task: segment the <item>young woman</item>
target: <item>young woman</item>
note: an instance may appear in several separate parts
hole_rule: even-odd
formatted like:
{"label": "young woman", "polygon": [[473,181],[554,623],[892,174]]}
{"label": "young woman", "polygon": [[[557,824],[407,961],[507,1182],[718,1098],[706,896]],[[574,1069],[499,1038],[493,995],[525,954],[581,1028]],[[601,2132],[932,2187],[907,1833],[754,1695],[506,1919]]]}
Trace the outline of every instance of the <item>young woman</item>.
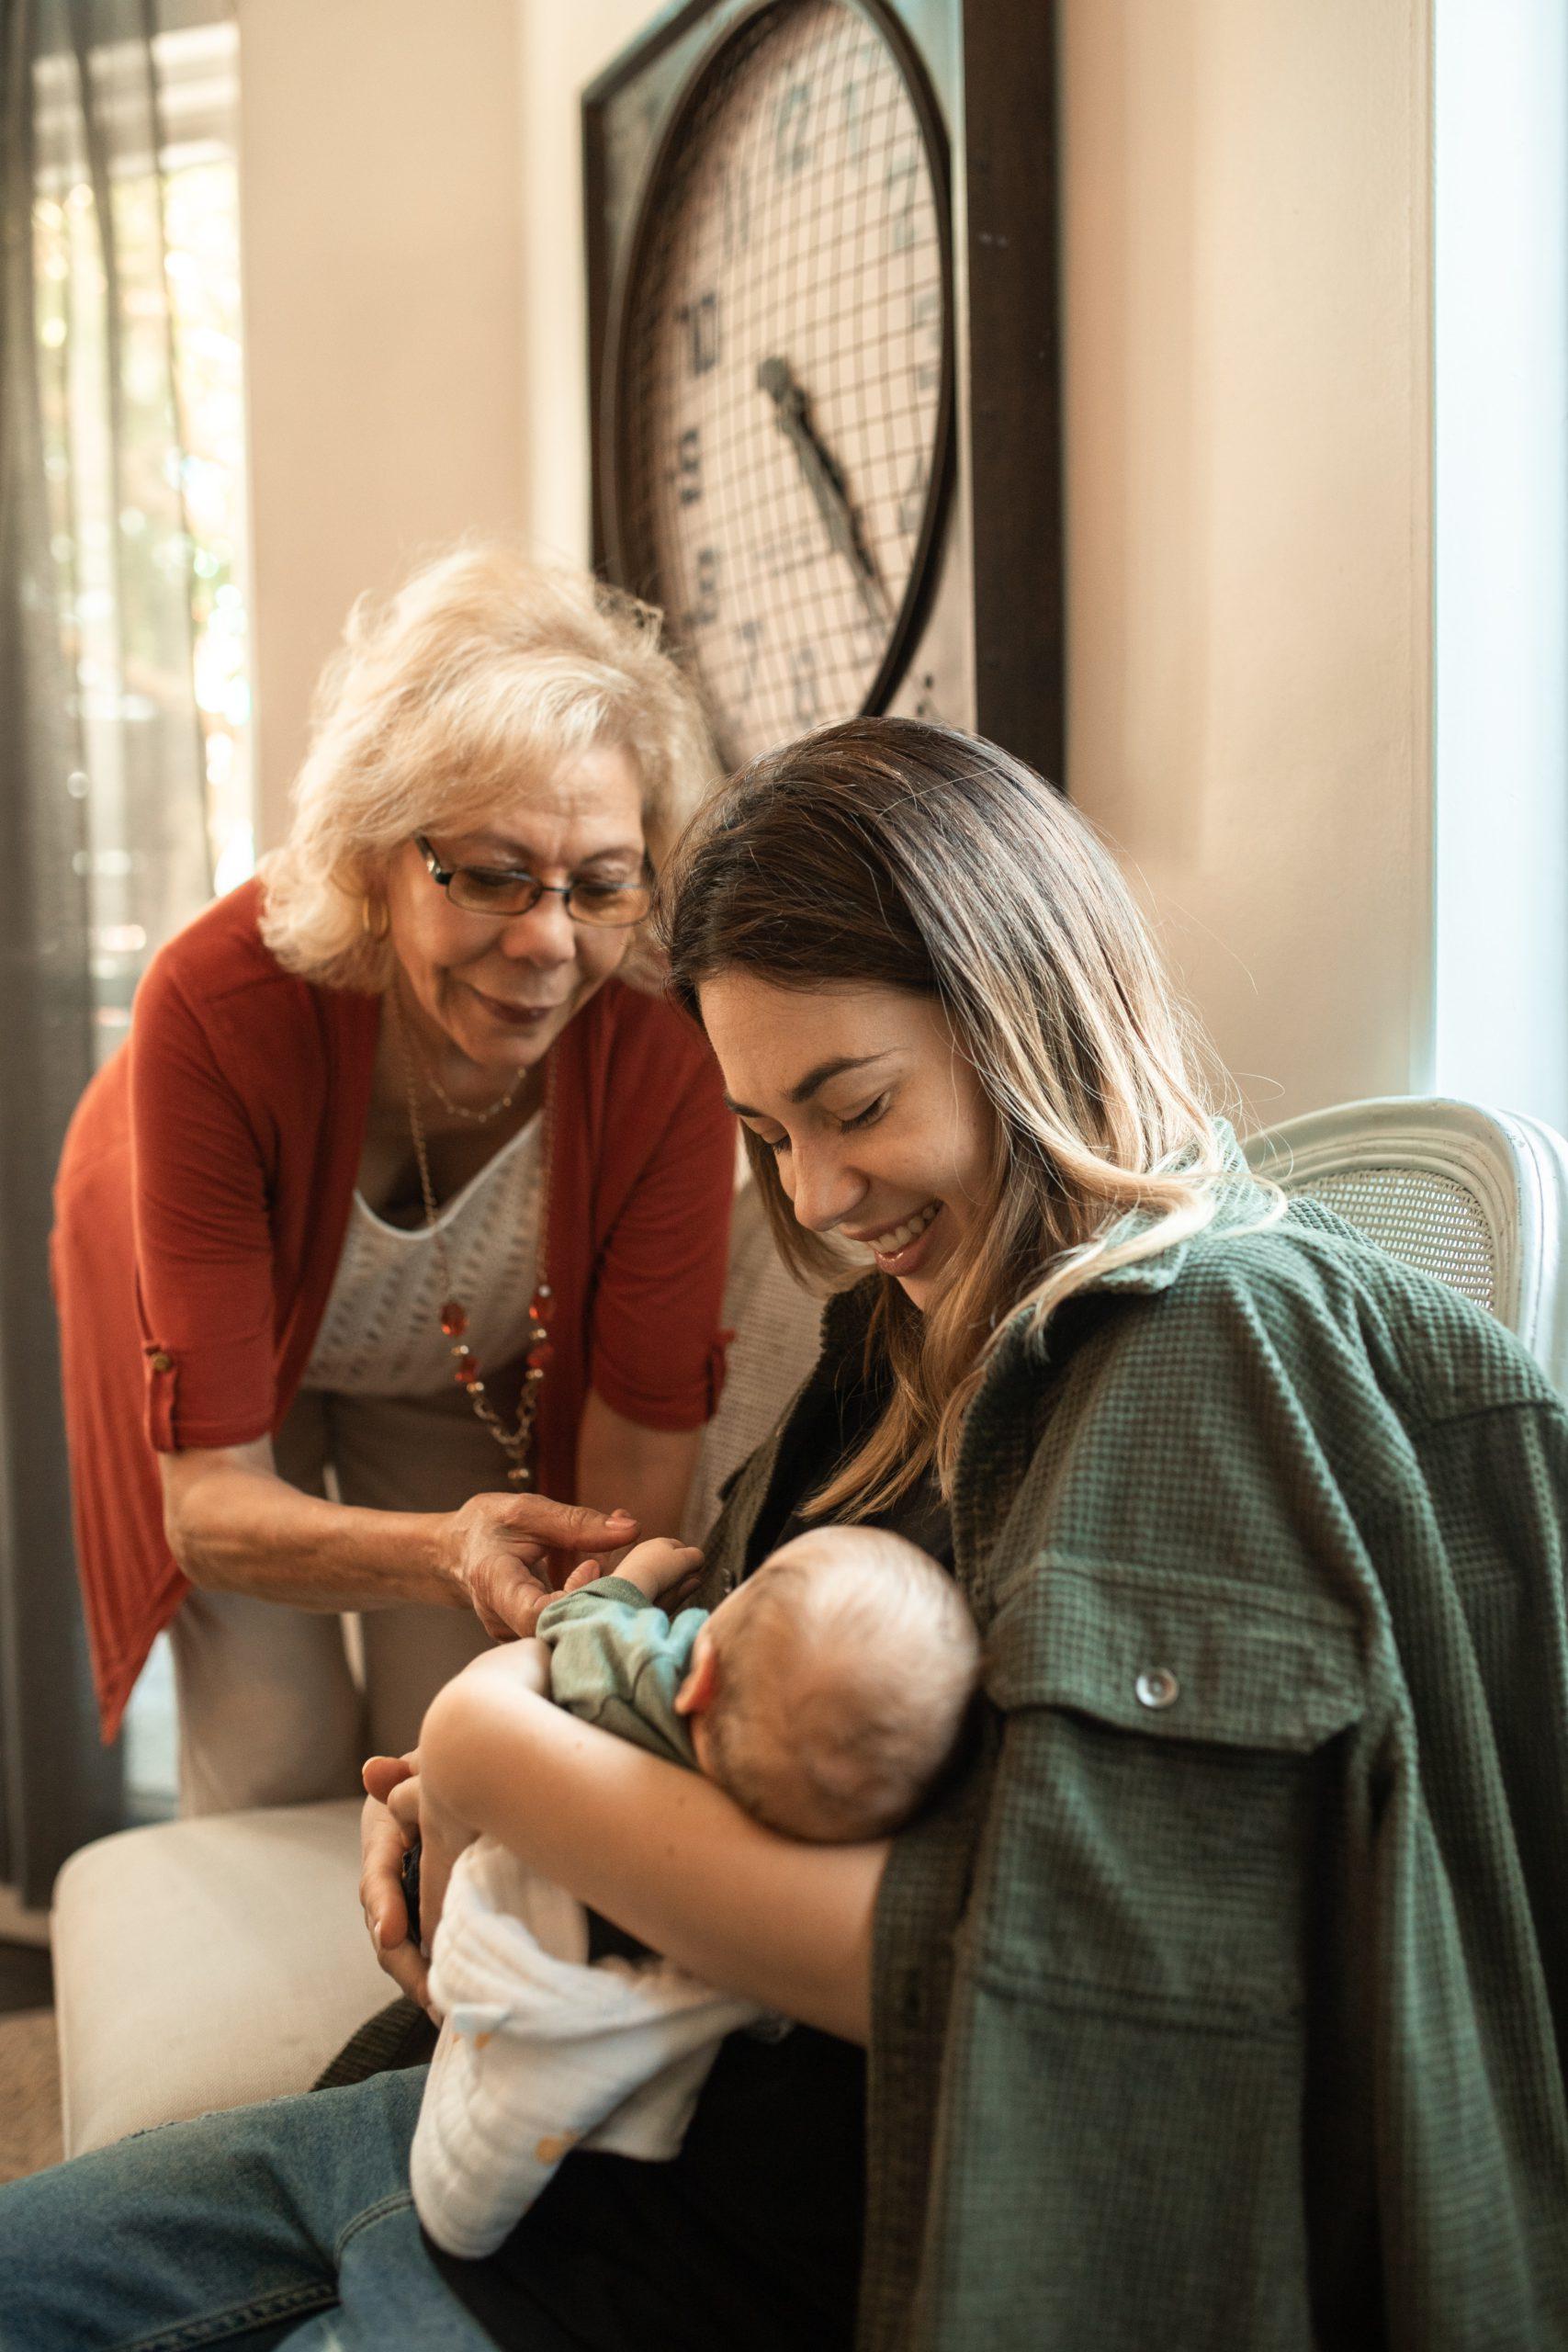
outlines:
{"label": "young woman", "polygon": [[867,1278],[829,1308],[818,1372],[734,1488],[707,1553],[709,1601],[797,1522],[829,1511],[901,1525],[949,1559],[986,1635],[986,1695],[966,1764],[921,1820],[887,1843],[800,1847],[744,1818],[717,1790],[551,1709],[527,1642],[470,1666],[428,1711],[415,1778],[367,1804],[365,1900],[393,1973],[418,1981],[395,1875],[401,1817],[421,1819],[430,1909],[454,1852],[477,1831],[498,1835],[624,1931],[802,2023],[782,2041],[728,2043],[671,2164],[573,2154],[499,2256],[468,2267],[433,2257],[412,2218],[405,2167],[420,2083],[409,2075],[168,2129],[0,2195],[0,2337],[35,2346],[285,2341],[576,2347],[849,2345],[872,2352],[1062,2352],[1552,2344],[1568,2340],[1567,2147],[1557,2020],[1568,2012],[1568,1684],[1562,1577],[1568,1433],[1561,1400],[1490,1317],[1362,1243],[1328,1214],[1258,1188],[1204,1103],[1167,988],[1112,865],[1063,802],[996,748],[907,721],[831,729],[757,763],[703,818],[678,862],[667,926],[676,989],[706,1029],[785,1243],[809,1261],[829,1235],[870,1252]]}

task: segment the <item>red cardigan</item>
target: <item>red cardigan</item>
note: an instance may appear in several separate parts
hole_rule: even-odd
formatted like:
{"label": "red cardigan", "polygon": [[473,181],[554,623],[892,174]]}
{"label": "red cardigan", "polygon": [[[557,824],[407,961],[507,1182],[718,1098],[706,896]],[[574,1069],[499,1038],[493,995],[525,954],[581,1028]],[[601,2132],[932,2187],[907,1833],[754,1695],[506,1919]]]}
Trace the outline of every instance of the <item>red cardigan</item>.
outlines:
{"label": "red cardigan", "polygon": [[[52,1250],[80,1573],[105,1738],[112,1738],[150,1645],[189,1589],[165,1544],[156,1453],[240,1444],[278,1429],[299,1386],[331,1290],[349,1216],[367,1111],[380,1015],[379,998],[315,986],[287,975],[258,936],[259,885],[251,882],[209,909],[158,954],[139,988],[130,1041],[87,1088],[67,1137],[57,1185]],[[734,1170],[734,1133],[716,1065],[697,1034],[668,1005],[611,979],[570,1023],[558,1044],[547,1253],[554,1360],[541,1389],[536,1437],[539,1489],[562,1500],[574,1498],[576,1434],[589,1386],[628,1420],[670,1431],[697,1427],[711,1414],[723,1368],[718,1334]]]}

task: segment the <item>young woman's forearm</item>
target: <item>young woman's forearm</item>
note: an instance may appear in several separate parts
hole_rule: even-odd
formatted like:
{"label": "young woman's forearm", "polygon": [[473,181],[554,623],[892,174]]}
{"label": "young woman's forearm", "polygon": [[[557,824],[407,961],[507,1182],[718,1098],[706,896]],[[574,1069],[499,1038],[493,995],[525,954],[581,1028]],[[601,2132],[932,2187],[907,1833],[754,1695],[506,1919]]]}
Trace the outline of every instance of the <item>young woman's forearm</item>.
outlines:
{"label": "young woman's forearm", "polygon": [[422,1771],[435,1801],[477,1834],[489,1834],[597,1911],[697,1976],[851,2041],[868,2038],[873,1916],[886,1846],[817,1847],[780,1837],[753,1822],[712,1783],[575,1719],[504,1676],[468,1669],[436,1695],[419,1742]]}
{"label": "young woman's forearm", "polygon": [[382,1606],[408,1601],[467,1607],[467,1596],[444,1569],[441,1545],[449,1522],[445,1515],[349,1508],[299,1492],[246,1450],[164,1456],[165,1529],[175,1558],[192,1584],[214,1590],[243,1593],[321,1611]]}

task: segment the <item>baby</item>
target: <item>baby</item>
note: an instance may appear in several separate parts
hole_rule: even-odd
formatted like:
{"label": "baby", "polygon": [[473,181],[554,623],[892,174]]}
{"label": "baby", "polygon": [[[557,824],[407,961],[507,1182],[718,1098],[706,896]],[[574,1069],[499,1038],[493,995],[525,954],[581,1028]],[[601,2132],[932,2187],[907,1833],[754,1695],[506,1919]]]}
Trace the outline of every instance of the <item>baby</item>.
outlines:
{"label": "baby", "polygon": [[915,1813],[951,1754],[976,1680],[978,1646],[972,1618],[952,1577],[925,1554],[892,1533],[835,1525],[804,1533],[781,1548],[712,1612],[686,1609],[672,1620],[657,1605],[691,1582],[702,1555],[662,1539],[634,1546],[613,1576],[569,1591],[544,1611],[537,1632],[551,1650],[551,1696],[575,1714],[704,1772],[762,1823],[813,1842],[851,1841],[890,1834]]}
{"label": "baby", "polygon": [[[572,1586],[542,1612],[536,1632],[551,1653],[551,1697],[572,1713],[709,1777],[757,1819],[787,1835],[825,1843],[884,1837],[908,1820],[933,1789],[955,1750],[978,1679],[979,1645],[973,1620],[951,1576],[908,1542],[878,1530],[830,1525],[786,1543],[715,1609],[665,1612],[700,1569],[701,1553],[662,1538],[633,1547],[612,1576]],[[475,2257],[495,2250],[570,2148],[580,2142],[648,2158],[675,2154],[721,2039],[761,2019],[755,2006],[703,1985],[664,1960],[589,1962],[582,1906],[487,1838],[467,1849],[455,1868],[432,1956],[431,1992],[445,2018],[414,2142],[411,2173],[423,2224],[447,2252]]]}

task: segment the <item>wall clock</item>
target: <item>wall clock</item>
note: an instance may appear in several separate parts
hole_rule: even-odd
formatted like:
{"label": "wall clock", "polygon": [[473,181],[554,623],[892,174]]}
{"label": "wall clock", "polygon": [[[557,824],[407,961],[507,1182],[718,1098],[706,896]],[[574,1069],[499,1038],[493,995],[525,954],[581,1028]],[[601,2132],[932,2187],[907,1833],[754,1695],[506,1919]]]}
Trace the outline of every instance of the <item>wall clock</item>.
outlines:
{"label": "wall clock", "polygon": [[864,710],[915,709],[991,735],[1062,778],[1062,627],[1055,344],[1051,7],[957,0],[690,0],[656,20],[584,94],[595,559],[611,577],[661,606],[701,684],[724,758],[735,763],[811,726]]}

